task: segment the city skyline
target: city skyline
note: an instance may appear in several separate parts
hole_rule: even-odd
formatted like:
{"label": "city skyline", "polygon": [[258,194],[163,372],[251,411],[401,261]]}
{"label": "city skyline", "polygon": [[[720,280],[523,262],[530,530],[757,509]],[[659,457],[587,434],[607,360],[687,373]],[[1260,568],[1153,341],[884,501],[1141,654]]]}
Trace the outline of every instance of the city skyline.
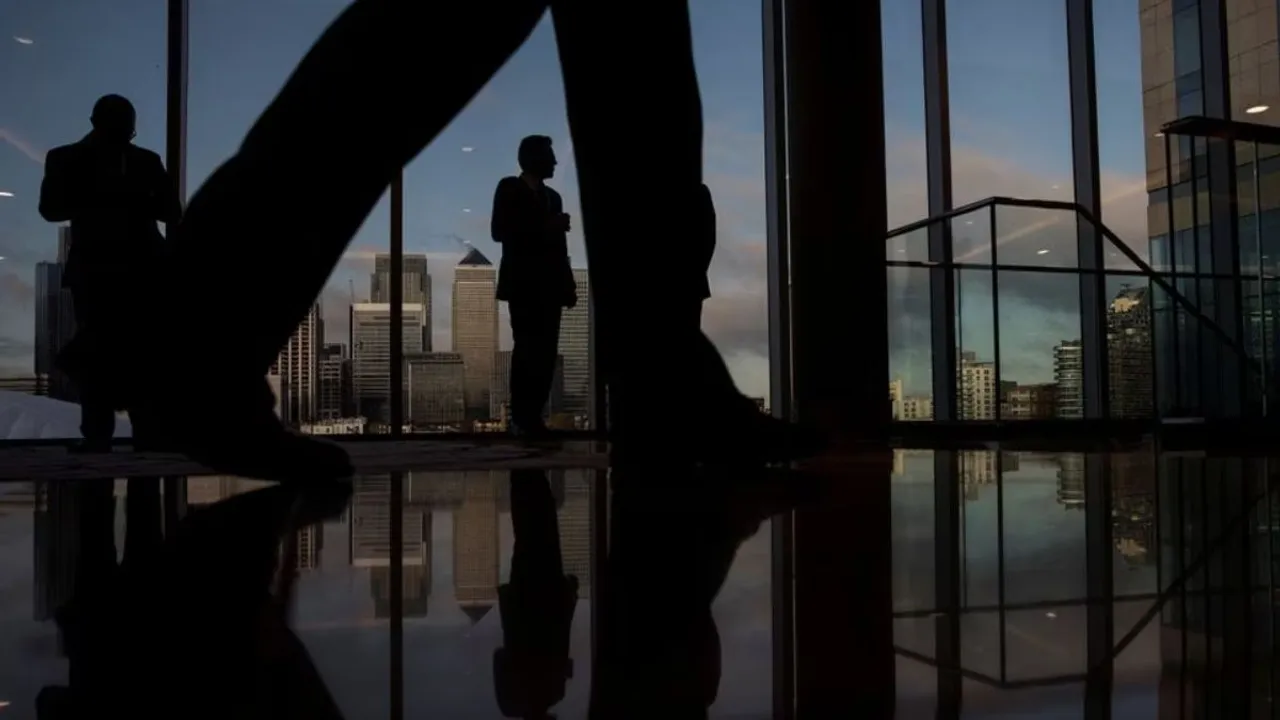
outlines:
{"label": "city skyline", "polygon": [[[0,366],[5,372],[30,373],[33,264],[50,256],[52,229],[33,214],[43,150],[81,135],[89,102],[106,90],[128,94],[140,108],[139,143],[163,149],[163,8],[136,4],[99,19],[92,10],[24,6],[11,21],[15,33],[34,43],[0,42],[0,60],[63,93],[0,109],[0,189],[15,195],[0,202],[0,307]],[[1070,139],[1066,109],[1065,22],[1055,5],[984,0],[950,15],[954,169],[957,204],[986,195],[1010,193],[1059,198],[1070,189]],[[760,14],[757,8],[722,0],[695,0],[691,6],[697,60],[706,111],[706,172],[722,221],[705,324],[747,395],[768,397],[767,320],[764,274],[764,169]],[[527,44],[436,143],[406,170],[405,253],[425,252],[433,265],[451,267],[464,253],[457,238],[467,239],[496,261],[501,252],[488,240],[487,215],[497,179],[515,171],[515,146],[522,135],[537,131],[552,135],[562,162],[553,183],[565,196],[569,213],[581,217],[552,34],[545,20]],[[285,10],[232,0],[214,7],[192,7],[187,186],[189,193],[232,149],[320,28],[344,3],[333,0]],[[1096,9],[1100,125],[1106,221],[1124,238],[1145,237],[1145,208],[1138,8],[1136,1],[1101,5]],[[923,114],[918,3],[884,2],[884,14],[891,226],[923,217]],[[1048,376],[1050,346],[1037,339],[1079,315],[1058,296],[1002,282],[1000,291],[1026,294],[1025,312],[1001,319],[1005,336],[1024,335],[1035,352],[1002,360],[1011,373]],[[387,205],[385,198],[361,231],[321,298],[325,325],[343,336],[349,282],[370,277],[373,253],[387,248]],[[893,366],[914,383],[927,374],[927,348],[912,331],[923,321],[914,306],[898,303]],[[138,41],[123,49],[88,32],[127,22]],[[70,67],[56,60],[73,55],[82,59],[109,55],[114,62]],[[433,306],[440,307],[452,279],[444,273],[435,277]],[[585,264],[578,222],[569,243],[575,266]],[[974,286],[969,302],[989,305],[989,292]],[[1013,68],[1004,61],[1008,52],[1028,58]],[[434,340],[445,334],[446,321],[440,320]],[[1044,231],[1023,244],[1047,239]],[[915,291],[898,285],[899,296]],[[505,316],[499,324],[506,342]]]}

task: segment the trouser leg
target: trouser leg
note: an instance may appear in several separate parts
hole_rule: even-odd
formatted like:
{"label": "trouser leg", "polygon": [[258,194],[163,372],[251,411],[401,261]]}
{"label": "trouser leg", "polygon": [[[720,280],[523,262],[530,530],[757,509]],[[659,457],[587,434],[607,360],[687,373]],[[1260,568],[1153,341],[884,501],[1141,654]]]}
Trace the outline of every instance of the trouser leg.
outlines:
{"label": "trouser leg", "polygon": [[510,374],[510,393],[511,415],[517,425],[525,428],[537,426],[541,421],[553,381],[561,311],[558,306],[516,302],[510,305],[513,345]]}
{"label": "trouser leg", "polygon": [[627,426],[647,424],[660,405],[652,402],[653,392],[700,400],[706,411],[719,411],[739,396],[718,352],[701,332],[679,320],[686,300],[664,293],[652,274],[635,271],[661,257],[671,276],[685,279],[700,270],[682,267],[682,238],[701,208],[703,123],[686,0],[658,0],[622,12],[614,5],[583,0],[553,0],[552,7],[564,78],[569,123],[573,138],[596,323],[599,368],[609,386],[611,431],[625,434]]}
{"label": "trouser leg", "polygon": [[108,325],[119,320],[114,315],[118,309],[113,295],[119,291],[112,283],[99,279],[87,279],[72,287],[72,300],[78,340],[87,350],[87,356],[76,379],[81,411],[80,431],[86,442],[92,444],[109,444],[115,433],[115,405],[111,390],[113,381],[107,356],[111,332]]}

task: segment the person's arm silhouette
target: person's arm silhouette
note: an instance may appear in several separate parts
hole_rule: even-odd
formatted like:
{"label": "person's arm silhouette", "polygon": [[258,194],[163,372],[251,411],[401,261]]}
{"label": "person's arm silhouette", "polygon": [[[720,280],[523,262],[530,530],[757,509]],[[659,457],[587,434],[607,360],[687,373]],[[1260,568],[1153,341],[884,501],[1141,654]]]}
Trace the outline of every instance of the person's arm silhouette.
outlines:
{"label": "person's arm silhouette", "polygon": [[518,185],[521,181],[515,177],[506,177],[501,180],[496,188],[491,219],[491,235],[495,242],[506,245],[518,240],[519,236],[529,229],[523,225],[520,209],[522,188]]}
{"label": "person's arm silhouette", "polygon": [[54,148],[46,154],[44,177],[42,181],[38,209],[40,214],[47,222],[68,222],[81,210],[82,199],[79,187],[78,169],[75,165],[75,155],[73,146]]}
{"label": "person's arm silhouette", "polygon": [[169,226],[175,225],[181,219],[182,209],[177,186],[168,172],[158,154],[149,152],[153,167],[150,173],[153,185],[151,191],[154,219]]}

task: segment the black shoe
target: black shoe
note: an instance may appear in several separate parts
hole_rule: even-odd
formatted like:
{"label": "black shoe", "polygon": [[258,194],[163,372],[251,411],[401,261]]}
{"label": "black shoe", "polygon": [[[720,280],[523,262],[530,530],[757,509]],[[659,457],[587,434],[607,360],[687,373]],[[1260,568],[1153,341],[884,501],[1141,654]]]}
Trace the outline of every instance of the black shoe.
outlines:
{"label": "black shoe", "polygon": [[709,465],[750,466],[795,462],[823,454],[827,443],[820,434],[806,427],[765,415],[753,406],[738,405],[718,421],[711,415],[706,422],[687,429],[657,424],[632,432],[615,434],[611,439],[611,463],[615,465],[671,465],[683,463],[697,463]]}
{"label": "black shoe", "polygon": [[136,450],[180,454],[216,472],[247,478],[275,481],[316,481],[349,479],[355,472],[347,452],[336,444],[301,434],[286,427],[270,408],[274,401],[263,379],[234,387],[224,381],[219,391],[204,393],[205,401],[182,399],[183,405],[152,395],[130,407]]}
{"label": "black shoe", "polygon": [[111,440],[93,440],[85,439],[74,443],[68,447],[68,452],[75,454],[91,454],[112,453],[112,445]]}
{"label": "black shoe", "polygon": [[518,423],[512,420],[509,424],[509,431],[515,437],[521,440],[535,442],[551,440],[556,437],[556,432],[547,427],[544,423],[540,422],[534,423]]}

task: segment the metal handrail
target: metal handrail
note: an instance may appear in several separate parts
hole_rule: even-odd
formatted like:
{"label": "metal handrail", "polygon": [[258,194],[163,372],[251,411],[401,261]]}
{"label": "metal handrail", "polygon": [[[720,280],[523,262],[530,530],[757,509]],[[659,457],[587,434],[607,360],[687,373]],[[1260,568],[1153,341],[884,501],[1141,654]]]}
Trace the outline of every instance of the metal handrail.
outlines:
{"label": "metal handrail", "polygon": [[885,236],[888,240],[992,206],[1022,207],[1073,212],[1088,222],[1135,266],[1140,274],[1156,285],[1185,310],[1194,316],[1221,341],[1233,350],[1246,365],[1260,376],[1264,373],[1262,364],[1250,355],[1238,339],[1234,338],[1219,325],[1201,311],[1199,307],[1168,282],[1130,247],[1079,202],[1018,198],[1003,196],[993,196],[954,209],[944,213],[915,221],[892,230]]}

